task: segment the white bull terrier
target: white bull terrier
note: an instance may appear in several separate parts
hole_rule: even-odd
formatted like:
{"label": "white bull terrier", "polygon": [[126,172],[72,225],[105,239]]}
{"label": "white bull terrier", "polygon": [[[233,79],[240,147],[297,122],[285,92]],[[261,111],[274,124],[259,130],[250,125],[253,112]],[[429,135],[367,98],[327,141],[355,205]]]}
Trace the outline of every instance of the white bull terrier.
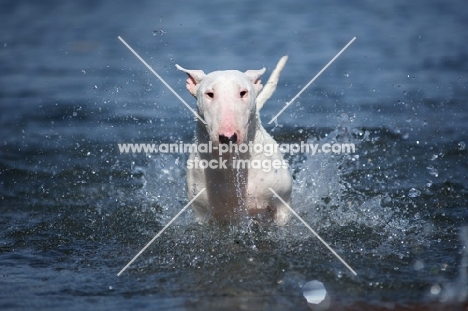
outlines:
{"label": "white bull terrier", "polygon": [[193,209],[198,222],[210,222],[233,223],[248,214],[258,220],[273,219],[278,226],[284,226],[290,219],[289,209],[268,189],[272,188],[289,205],[292,187],[292,180],[287,163],[279,151],[270,147],[277,146],[276,142],[266,131],[261,124],[258,112],[270,97],[276,88],[279,75],[287,60],[287,56],[283,56],[279,61],[263,90],[259,78],[266,70],[249,70],[243,73],[237,70],[217,71],[207,74],[200,70],[188,70],[176,65],[177,69],[189,74],[185,84],[188,90],[197,100],[198,115],[205,120],[206,124],[199,120],[197,124],[196,141],[198,146],[211,144],[213,150],[205,152],[198,150],[192,150],[187,164],[187,189],[190,200],[203,188],[207,188],[193,203]]}

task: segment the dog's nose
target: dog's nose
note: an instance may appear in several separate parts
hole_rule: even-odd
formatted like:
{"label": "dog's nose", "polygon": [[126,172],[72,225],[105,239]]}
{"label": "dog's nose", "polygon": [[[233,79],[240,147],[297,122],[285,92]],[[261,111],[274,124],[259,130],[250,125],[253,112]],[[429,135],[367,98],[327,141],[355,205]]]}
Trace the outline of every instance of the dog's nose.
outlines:
{"label": "dog's nose", "polygon": [[229,142],[237,143],[237,135],[235,132],[232,136],[228,137],[224,135],[219,135],[219,142],[222,144],[229,144]]}

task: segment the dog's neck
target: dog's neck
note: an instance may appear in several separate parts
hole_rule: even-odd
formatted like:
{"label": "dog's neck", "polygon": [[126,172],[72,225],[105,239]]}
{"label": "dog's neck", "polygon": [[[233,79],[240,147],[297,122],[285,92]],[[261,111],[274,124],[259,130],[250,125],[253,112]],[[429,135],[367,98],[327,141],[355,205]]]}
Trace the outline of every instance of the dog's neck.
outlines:
{"label": "dog's neck", "polygon": [[[236,153],[229,151],[220,155],[219,149],[214,149],[210,152],[206,153],[197,153],[200,159],[209,161],[214,160],[218,163],[225,161],[226,167],[219,169],[205,168],[205,175],[208,198],[210,205],[213,210],[212,215],[218,221],[230,223],[239,219],[239,215],[247,215],[246,211],[248,176],[248,168],[245,166],[239,166],[237,160],[250,160],[251,156],[250,152],[240,152]],[[253,113],[250,120],[247,137],[249,140],[244,142],[247,146],[250,142],[254,143],[258,137],[259,121],[257,113]],[[205,125],[201,121],[197,121],[197,144],[210,144],[210,137]],[[219,145],[211,142],[214,147]]]}

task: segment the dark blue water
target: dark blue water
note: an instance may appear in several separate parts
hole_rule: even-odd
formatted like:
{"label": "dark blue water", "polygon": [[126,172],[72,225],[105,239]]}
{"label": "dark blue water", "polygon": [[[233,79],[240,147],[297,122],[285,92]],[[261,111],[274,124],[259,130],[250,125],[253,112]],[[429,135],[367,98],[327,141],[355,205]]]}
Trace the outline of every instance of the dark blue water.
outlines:
{"label": "dark blue water", "polygon": [[[465,105],[468,98],[468,5],[463,1],[428,1],[374,3],[370,1],[285,2],[265,1],[155,2],[91,1],[2,1],[0,5],[0,212],[0,310],[123,309],[222,310],[309,310],[301,289],[308,280],[322,281],[331,299],[331,310],[463,310],[468,300],[468,148],[468,110]],[[354,36],[358,39],[267,129],[282,144],[304,140],[324,142],[344,141],[356,143],[356,154],[306,156],[302,154],[287,157],[294,176],[292,207],[355,269],[356,277],[295,218],[286,228],[243,226],[228,228],[204,227],[193,222],[191,211],[185,213],[118,278],[117,273],[188,202],[185,192],[185,154],[119,154],[118,143],[192,142],[195,125],[193,115],[167,89],[116,37],[124,38],[194,108],[194,101],[185,89],[185,75],[177,71],[174,64],[207,72],[220,69],[257,69],[266,66],[268,75],[282,55],[290,55],[276,92],[261,112],[264,125]]]}

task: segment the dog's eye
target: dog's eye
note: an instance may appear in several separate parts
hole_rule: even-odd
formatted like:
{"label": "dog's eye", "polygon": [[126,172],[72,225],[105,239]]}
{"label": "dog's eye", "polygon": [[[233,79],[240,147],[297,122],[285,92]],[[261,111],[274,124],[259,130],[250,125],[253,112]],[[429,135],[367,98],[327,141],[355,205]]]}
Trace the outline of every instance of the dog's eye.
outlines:
{"label": "dog's eye", "polygon": [[240,93],[240,97],[243,98],[246,96],[247,92],[248,91],[241,91]]}
{"label": "dog's eye", "polygon": [[214,97],[214,93],[212,92],[207,92],[206,94],[209,98],[213,98]]}

